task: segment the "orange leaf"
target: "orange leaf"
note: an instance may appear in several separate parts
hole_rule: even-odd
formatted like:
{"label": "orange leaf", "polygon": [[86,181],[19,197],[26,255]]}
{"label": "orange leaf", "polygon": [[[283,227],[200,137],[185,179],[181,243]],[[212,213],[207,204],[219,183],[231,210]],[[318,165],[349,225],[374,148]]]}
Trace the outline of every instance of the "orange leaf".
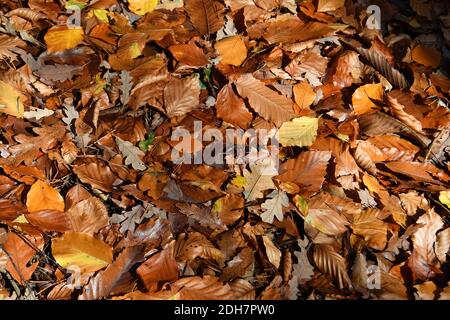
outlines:
{"label": "orange leaf", "polygon": [[440,65],[441,56],[440,52],[433,48],[421,45],[417,45],[412,51],[412,60],[416,62],[425,66],[436,67]]}
{"label": "orange leaf", "polygon": [[236,66],[240,66],[245,60],[247,56],[247,49],[245,44],[240,35],[228,37],[217,42],[215,45],[216,50],[219,52],[221,59],[221,63],[228,64]]}
{"label": "orange leaf", "polygon": [[361,86],[357,89],[355,91],[352,97],[352,101],[353,107],[355,114],[360,115],[371,111],[377,108],[377,106],[372,100],[382,101],[383,95],[383,87],[381,83],[376,84],[369,84]]}
{"label": "orange leaf", "polygon": [[32,185],[30,190],[27,195],[26,205],[29,212],[34,212],[44,210],[53,210],[64,211],[64,200],[57,190],[42,180],[38,180]]}
{"label": "orange leaf", "polygon": [[305,82],[303,82],[296,84],[293,88],[293,92],[295,100],[295,101],[300,108],[301,109],[305,109],[309,108],[316,98],[316,94],[309,83]]}

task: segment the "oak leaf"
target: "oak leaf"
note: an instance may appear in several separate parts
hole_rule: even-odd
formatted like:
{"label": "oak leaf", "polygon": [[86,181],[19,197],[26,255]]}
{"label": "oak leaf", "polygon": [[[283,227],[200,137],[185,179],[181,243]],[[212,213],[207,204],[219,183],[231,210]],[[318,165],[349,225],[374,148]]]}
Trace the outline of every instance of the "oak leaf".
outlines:
{"label": "oak leaf", "polygon": [[252,201],[259,198],[263,198],[263,191],[271,189],[276,189],[272,179],[277,173],[272,161],[269,159],[265,159],[267,160],[260,161],[256,163],[250,164],[250,171],[244,168],[244,176],[246,180],[246,183],[244,187],[244,195],[247,201]]}
{"label": "oak leaf", "polygon": [[267,200],[260,205],[264,212],[260,215],[263,221],[269,223],[273,223],[275,216],[279,221],[283,221],[283,207],[287,207],[289,203],[289,200],[285,192],[280,190],[275,190],[267,196]]}

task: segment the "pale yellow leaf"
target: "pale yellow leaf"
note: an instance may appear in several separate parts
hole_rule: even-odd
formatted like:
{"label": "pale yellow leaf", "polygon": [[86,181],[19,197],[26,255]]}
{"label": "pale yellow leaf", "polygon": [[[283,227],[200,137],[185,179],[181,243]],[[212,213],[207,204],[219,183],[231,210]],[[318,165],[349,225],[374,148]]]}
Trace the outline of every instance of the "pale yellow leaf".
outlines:
{"label": "pale yellow leaf", "polygon": [[279,131],[279,141],[282,145],[287,146],[308,146],[312,145],[317,135],[319,120],[318,118],[304,117],[300,117],[287,122],[283,123]]}
{"label": "pale yellow leaf", "polygon": [[279,268],[280,264],[281,256],[281,252],[267,236],[263,236],[263,241],[266,249],[266,253],[269,260],[271,264],[272,264],[277,268]]}

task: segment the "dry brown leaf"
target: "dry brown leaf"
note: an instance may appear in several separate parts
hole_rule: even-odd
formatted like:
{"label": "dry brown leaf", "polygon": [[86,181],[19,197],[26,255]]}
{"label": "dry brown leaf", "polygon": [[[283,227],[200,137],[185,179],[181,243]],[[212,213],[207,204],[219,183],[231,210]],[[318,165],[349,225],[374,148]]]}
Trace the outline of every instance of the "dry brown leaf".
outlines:
{"label": "dry brown leaf", "polygon": [[79,296],[79,300],[90,300],[106,298],[112,293],[115,287],[119,284],[122,279],[130,270],[135,264],[143,259],[143,246],[132,246],[124,249],[118,256],[105,270],[98,273],[95,277],[91,278],[88,284],[84,288],[83,293]]}
{"label": "dry brown leaf", "polygon": [[93,236],[101,229],[109,225],[109,221],[108,212],[104,204],[98,199],[94,197],[90,197],[90,198],[80,201],[72,206],[66,213],[71,222],[72,228],[73,231],[80,232]]}
{"label": "dry brown leaf", "polygon": [[415,222],[418,224],[425,224],[420,229],[411,236],[413,244],[413,250],[411,255],[408,260],[408,265],[411,269],[414,277],[414,279],[426,280],[433,276],[436,273],[435,268],[438,261],[434,249],[434,245],[436,241],[436,232],[442,228],[443,224],[442,218],[431,209],[430,209]]}
{"label": "dry brown leaf", "polygon": [[185,9],[189,15],[190,19],[199,32],[203,35],[209,35],[214,33],[218,31],[223,26],[224,22],[224,8],[223,4],[218,1],[212,0],[185,0]]}
{"label": "dry brown leaf", "polygon": [[[34,248],[32,247],[19,236],[12,232],[10,232],[6,241],[3,245],[3,250],[5,250],[9,259],[6,265],[6,269],[16,281],[20,284],[25,285],[25,281],[28,281],[38,266],[39,261],[37,261],[30,263],[31,258],[35,256],[36,252]],[[32,244],[36,246],[40,249],[42,249],[43,242],[41,238],[37,238],[37,241],[31,241]]]}
{"label": "dry brown leaf", "polygon": [[226,84],[219,92],[217,96],[216,107],[218,117],[231,124],[236,125],[244,129],[248,128],[249,124],[253,118],[253,116],[250,111],[246,107],[244,101],[235,94],[231,84]]}
{"label": "dry brown leaf", "polygon": [[241,96],[248,99],[250,106],[263,118],[274,123],[278,128],[284,122],[288,121],[295,116],[292,108],[293,104],[291,100],[282,95],[277,93],[266,86],[260,81],[256,79],[250,74],[244,74],[238,78],[235,82],[238,91]]}
{"label": "dry brown leaf", "polygon": [[200,91],[199,80],[194,77],[189,78],[181,79],[174,79],[168,83],[164,89],[164,95],[165,107],[168,117],[176,117],[183,116],[191,111],[195,109],[199,106],[199,97]]}
{"label": "dry brown leaf", "polygon": [[319,191],[325,179],[326,169],[329,161],[331,157],[331,153],[326,151],[304,151],[297,158],[286,161],[281,167],[281,174],[277,177],[281,181],[288,181],[293,182],[300,186],[302,193],[314,192]]}
{"label": "dry brown leaf", "polygon": [[310,85],[306,82],[300,82],[293,87],[293,92],[295,99],[296,104],[301,108],[299,109],[308,109],[316,99],[316,94]]}
{"label": "dry brown leaf", "polygon": [[121,181],[111,170],[103,161],[97,158],[85,158],[74,162],[73,170],[81,181],[90,185],[94,188],[99,189],[106,192],[111,192],[114,186],[120,183]]}
{"label": "dry brown leaf", "polygon": [[170,46],[169,49],[175,58],[175,59],[184,64],[195,67],[201,67],[207,64],[208,60],[202,49],[201,49],[191,42],[190,44],[182,44]]}
{"label": "dry brown leaf", "polygon": [[436,67],[440,65],[441,55],[441,53],[437,50],[431,47],[429,47],[421,45],[417,45],[412,51],[411,56],[412,56],[412,60],[416,62],[425,66]]}
{"label": "dry brown leaf", "polygon": [[378,218],[379,211],[375,209],[367,209],[360,214],[355,217],[350,227],[351,227],[354,233],[358,235],[363,236],[368,243],[368,247],[369,246],[377,250],[382,250],[386,247],[387,239],[387,232],[388,228],[387,224]]}
{"label": "dry brown leaf", "polygon": [[316,265],[320,271],[326,275],[340,288],[352,288],[350,277],[348,275],[346,268],[346,261],[343,257],[333,250],[333,248],[327,245],[315,245],[314,247],[313,258]]}

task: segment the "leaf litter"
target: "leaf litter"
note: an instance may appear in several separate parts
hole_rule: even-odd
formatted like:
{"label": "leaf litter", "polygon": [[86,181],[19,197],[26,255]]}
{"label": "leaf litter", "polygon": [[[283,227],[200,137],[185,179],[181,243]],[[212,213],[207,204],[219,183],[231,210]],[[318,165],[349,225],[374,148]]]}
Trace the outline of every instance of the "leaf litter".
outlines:
{"label": "leaf litter", "polygon": [[[379,29],[362,1],[334,0],[328,1],[148,0],[64,1],[3,1],[0,14],[0,299],[130,299],[448,299],[450,290],[448,263],[450,219],[450,109],[449,51],[450,43],[449,4],[443,1],[378,2],[383,16]],[[259,129],[277,133],[276,158],[259,158],[249,151],[253,140],[239,132]],[[209,153],[214,162],[175,161],[173,154],[185,155],[173,137],[180,130],[187,134],[186,145],[196,155]],[[243,151],[238,163],[220,162],[227,155],[215,151],[217,146]],[[226,131],[234,134],[231,145],[223,138]],[[202,133],[214,132],[207,140]]]}

